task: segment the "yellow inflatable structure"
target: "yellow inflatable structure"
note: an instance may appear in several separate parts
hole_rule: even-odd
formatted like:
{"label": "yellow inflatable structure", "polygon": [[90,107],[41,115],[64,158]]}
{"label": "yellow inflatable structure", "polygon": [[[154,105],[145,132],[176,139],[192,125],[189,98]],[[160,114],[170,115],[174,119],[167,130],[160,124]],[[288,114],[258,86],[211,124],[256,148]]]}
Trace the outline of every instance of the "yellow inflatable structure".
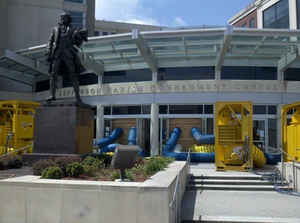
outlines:
{"label": "yellow inflatable structure", "polygon": [[284,161],[288,162],[293,160],[300,161],[300,102],[283,106],[281,113],[282,121],[282,143],[283,151],[287,153],[285,154],[284,155]]}
{"label": "yellow inflatable structure", "polygon": [[[0,156],[7,153],[17,151],[23,154],[24,150],[20,151],[18,150],[22,148],[33,144],[34,126],[34,116],[36,108],[40,106],[40,104],[35,102],[19,101],[0,101]],[[32,151],[32,147],[27,149],[27,153]]]}
{"label": "yellow inflatable structure", "polygon": [[246,171],[251,170],[254,165],[258,167],[263,167],[266,162],[263,152],[253,145],[253,136],[252,117],[253,113],[252,109],[253,107],[251,102],[217,102],[215,112],[216,123],[215,130],[215,162],[217,170],[223,171],[227,170]]}

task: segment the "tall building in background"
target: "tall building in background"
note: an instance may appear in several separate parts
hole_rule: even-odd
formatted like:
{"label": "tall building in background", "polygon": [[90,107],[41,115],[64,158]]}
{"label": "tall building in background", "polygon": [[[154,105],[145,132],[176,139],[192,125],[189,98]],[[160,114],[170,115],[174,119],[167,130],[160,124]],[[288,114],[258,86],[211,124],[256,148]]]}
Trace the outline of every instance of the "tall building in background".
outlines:
{"label": "tall building in background", "polygon": [[134,29],[138,29],[140,31],[153,31],[162,30],[166,28],[166,27],[150,25],[137,24],[121,22],[110,21],[100,20],[96,20],[95,25],[95,36],[102,36],[116,34],[122,33],[126,33],[130,32]]}
{"label": "tall building in background", "polygon": [[237,27],[258,28],[264,28],[287,29],[299,29],[300,21],[300,0],[256,0],[250,5],[235,15],[229,20],[229,24],[233,25]]}
{"label": "tall building in background", "polygon": [[48,40],[52,27],[56,26],[58,21],[58,16],[64,11],[70,12],[73,18],[73,25],[75,26],[87,28],[90,36],[94,34],[95,16],[95,0],[53,0],[49,1],[41,0],[0,0],[0,25],[1,29],[0,42],[0,56],[4,51],[5,49],[16,50],[38,45],[45,44]]}

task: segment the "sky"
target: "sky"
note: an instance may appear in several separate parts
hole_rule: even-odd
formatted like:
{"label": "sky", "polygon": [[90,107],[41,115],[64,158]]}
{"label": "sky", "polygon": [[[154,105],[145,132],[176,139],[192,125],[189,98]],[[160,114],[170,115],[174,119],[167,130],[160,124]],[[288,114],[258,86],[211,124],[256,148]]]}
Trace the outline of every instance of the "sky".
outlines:
{"label": "sky", "polygon": [[128,22],[132,23],[156,25],[172,27],[193,26],[212,25],[225,26],[230,18],[241,10],[247,7],[254,0],[96,0],[96,19],[109,21]]}

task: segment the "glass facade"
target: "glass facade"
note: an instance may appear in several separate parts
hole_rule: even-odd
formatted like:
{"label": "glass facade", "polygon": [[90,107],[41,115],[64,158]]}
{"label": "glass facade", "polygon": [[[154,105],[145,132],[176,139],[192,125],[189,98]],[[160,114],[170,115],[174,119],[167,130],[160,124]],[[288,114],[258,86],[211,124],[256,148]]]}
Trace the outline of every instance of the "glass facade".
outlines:
{"label": "glass facade", "polygon": [[276,80],[277,78],[277,71],[276,67],[247,67],[235,66],[233,67],[229,66],[225,66],[223,67],[222,68],[221,75],[221,79],[226,80]]}
{"label": "glass facade", "polygon": [[85,3],[85,0],[63,0],[66,2],[80,3],[82,4]]}
{"label": "glass facade", "polygon": [[70,11],[70,12],[72,19],[72,26],[74,27],[81,28],[85,27],[85,20],[84,13],[82,12]]}
{"label": "glass facade", "polygon": [[152,79],[152,73],[150,69],[141,69],[139,70],[128,70],[118,71],[104,72],[103,81],[104,84],[111,83],[117,83],[132,82],[151,81]]}
{"label": "glass facade", "polygon": [[255,28],[255,18],[251,18],[249,22],[249,28]]}
{"label": "glass facade", "polygon": [[298,68],[291,68],[287,69],[284,73],[284,80],[289,81],[300,81],[300,69]]}
{"label": "glass facade", "polygon": [[176,68],[161,68],[159,71],[158,79],[161,80],[205,80],[214,79],[215,77],[215,68],[213,67],[180,67]]}
{"label": "glass facade", "polygon": [[297,14],[297,28],[300,29],[300,0],[296,0]]}
{"label": "glass facade", "polygon": [[289,0],[280,0],[279,2],[273,5],[267,9],[263,11],[263,28],[284,28],[288,29],[289,27]]}

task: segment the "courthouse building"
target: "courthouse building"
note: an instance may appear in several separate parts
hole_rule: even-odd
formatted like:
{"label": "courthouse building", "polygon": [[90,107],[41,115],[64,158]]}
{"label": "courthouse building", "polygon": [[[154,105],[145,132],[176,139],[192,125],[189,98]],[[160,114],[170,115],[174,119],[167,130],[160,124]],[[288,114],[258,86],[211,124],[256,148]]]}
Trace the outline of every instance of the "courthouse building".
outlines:
{"label": "courthouse building", "polygon": [[[252,101],[254,105],[254,111],[253,122],[257,137],[254,142],[267,153],[277,152],[280,145],[280,109],[283,104],[299,101],[300,97],[299,53],[300,31],[289,26],[282,29],[275,27],[265,29],[234,27],[238,21],[238,17],[244,18],[241,12],[231,20],[232,25],[221,28],[213,28],[143,31],[134,30],[126,33],[93,37],[83,47],[82,60],[89,72],[80,76],[81,92],[84,102],[95,105],[95,137],[99,138],[110,133],[114,128],[119,127],[123,128],[124,134],[119,142],[127,145],[127,135],[130,127],[136,126],[138,131],[138,143],[146,150],[156,155],[162,147],[174,127],[181,127],[182,133],[179,142],[186,149],[195,143],[190,134],[191,127],[199,127],[203,134],[214,134],[214,108],[216,101]],[[23,94],[12,92],[0,95],[12,98],[24,98],[39,101],[45,100],[48,95],[49,84],[47,72],[47,64],[45,60],[45,45],[7,53],[0,60],[0,68],[9,71],[0,75],[15,79],[19,84],[29,86],[33,91]],[[64,78],[61,82],[61,88],[57,93],[58,98],[69,100],[74,96],[70,82]],[[242,12],[246,14],[251,7],[256,7],[256,24],[261,28],[261,21],[257,21],[267,8],[255,3]],[[274,4],[281,4],[287,0],[282,0]],[[271,19],[268,24],[272,23]]]}

